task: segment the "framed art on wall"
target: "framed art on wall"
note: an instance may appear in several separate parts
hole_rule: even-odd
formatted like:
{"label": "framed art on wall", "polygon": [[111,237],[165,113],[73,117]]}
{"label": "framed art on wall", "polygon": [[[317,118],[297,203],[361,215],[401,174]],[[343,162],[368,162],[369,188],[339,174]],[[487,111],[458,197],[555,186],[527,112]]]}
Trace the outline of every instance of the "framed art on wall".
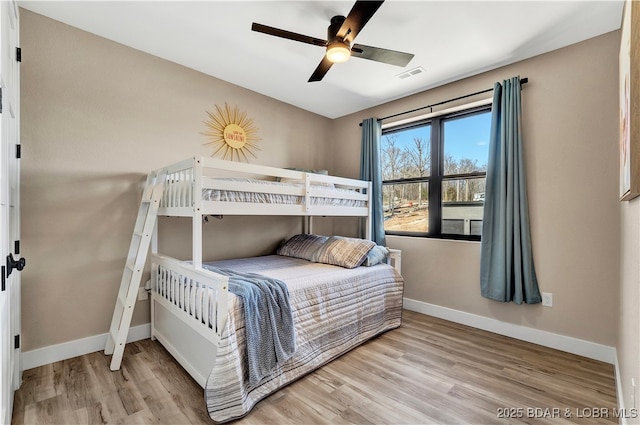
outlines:
{"label": "framed art on wall", "polygon": [[620,106],[619,110],[620,124],[619,149],[620,155],[620,199],[625,202],[640,195],[640,43],[631,42],[640,38],[640,3],[635,4],[630,0],[626,0],[624,6],[619,61],[619,74]]}

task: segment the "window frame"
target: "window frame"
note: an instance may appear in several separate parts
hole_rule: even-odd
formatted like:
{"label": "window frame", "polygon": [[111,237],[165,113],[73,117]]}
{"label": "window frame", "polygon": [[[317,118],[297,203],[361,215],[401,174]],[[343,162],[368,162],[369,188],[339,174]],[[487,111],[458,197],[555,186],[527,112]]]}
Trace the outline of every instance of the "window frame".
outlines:
{"label": "window frame", "polygon": [[486,171],[458,174],[444,175],[444,147],[443,128],[445,121],[462,118],[482,113],[491,112],[493,103],[483,105],[434,116],[413,122],[395,126],[391,125],[382,130],[382,136],[399,132],[418,127],[431,126],[430,132],[431,136],[430,144],[431,160],[429,175],[421,177],[401,178],[382,181],[382,186],[396,184],[419,183],[427,183],[429,189],[428,200],[429,204],[428,211],[428,232],[404,231],[397,231],[385,230],[385,234],[391,236],[407,236],[440,239],[447,239],[473,241],[481,241],[481,235],[471,235],[442,233],[442,188],[444,180],[456,180],[486,177]]}

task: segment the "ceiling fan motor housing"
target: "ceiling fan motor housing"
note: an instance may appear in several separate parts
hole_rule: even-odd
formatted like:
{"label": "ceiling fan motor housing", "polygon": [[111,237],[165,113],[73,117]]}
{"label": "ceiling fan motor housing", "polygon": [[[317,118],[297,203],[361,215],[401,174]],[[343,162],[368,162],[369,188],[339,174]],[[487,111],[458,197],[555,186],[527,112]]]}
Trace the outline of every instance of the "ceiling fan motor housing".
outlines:
{"label": "ceiling fan motor housing", "polygon": [[342,43],[346,42],[342,39],[337,37],[338,32],[344,22],[346,18],[340,15],[338,15],[331,18],[330,24],[327,30],[327,44],[329,45],[333,43],[338,41]]}

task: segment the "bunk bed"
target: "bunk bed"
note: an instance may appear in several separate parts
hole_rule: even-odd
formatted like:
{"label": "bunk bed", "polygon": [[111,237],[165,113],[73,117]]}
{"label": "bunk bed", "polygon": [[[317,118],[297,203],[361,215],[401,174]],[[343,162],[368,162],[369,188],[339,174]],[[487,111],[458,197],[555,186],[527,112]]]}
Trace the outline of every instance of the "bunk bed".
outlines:
{"label": "bunk bed", "polygon": [[[151,243],[151,309],[152,339],[157,339],[204,389],[205,400],[211,419],[219,424],[247,415],[255,404],[278,389],[316,369],[380,333],[400,326],[403,288],[400,252],[380,247],[369,240],[371,218],[370,183],[312,172],[238,163],[209,158],[192,158],[161,169],[167,173],[157,215],[188,217],[192,220],[192,261],[181,261],[158,252],[158,231],[156,226]],[[239,276],[272,279],[285,283],[288,291],[293,331],[293,345],[287,355],[266,372],[254,374],[251,347],[247,342],[253,333],[249,321],[256,321],[246,313],[247,305],[229,290]],[[303,232],[291,238],[278,250],[278,254],[205,263],[202,259],[203,223],[206,217],[227,215],[286,215],[303,217]],[[313,216],[347,216],[364,217],[367,239],[319,236],[313,234]]]}

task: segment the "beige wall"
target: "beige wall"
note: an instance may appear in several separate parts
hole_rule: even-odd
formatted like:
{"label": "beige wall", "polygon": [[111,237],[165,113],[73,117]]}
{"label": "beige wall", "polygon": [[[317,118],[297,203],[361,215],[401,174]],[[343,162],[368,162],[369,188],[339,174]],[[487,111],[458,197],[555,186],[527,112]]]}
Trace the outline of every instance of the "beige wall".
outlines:
{"label": "beige wall", "polygon": [[363,118],[373,116],[382,117],[491,87],[495,82],[517,75],[530,78],[523,91],[523,129],[535,265],[541,291],[553,293],[554,306],[504,304],[481,297],[479,290],[480,243],[401,237],[388,237],[389,245],[403,250],[403,274],[406,280],[405,297],[486,317],[616,347],[618,335],[620,208],[617,196],[618,170],[617,141],[617,62],[620,33],[614,32],[572,46],[339,119],[334,123],[334,168],[338,173],[351,174],[357,172],[359,151],[358,124]]}
{"label": "beige wall", "polygon": [[[331,124],[330,120],[186,68],[81,31],[23,9],[21,13],[22,80],[22,232],[23,252],[28,264],[22,275],[23,289],[22,323],[24,351],[107,332],[137,211],[142,182],[150,170],[188,157],[211,154],[203,134],[206,111],[226,102],[247,112],[259,129],[261,151],[254,162],[266,165],[332,169],[325,144]],[[214,220],[204,228],[209,259],[267,253],[285,236],[300,230],[299,219],[226,217],[223,221]],[[183,248],[185,259],[190,257],[190,233],[187,219],[168,230],[171,250],[175,256]],[[137,304],[134,325],[149,322],[148,301]]]}

